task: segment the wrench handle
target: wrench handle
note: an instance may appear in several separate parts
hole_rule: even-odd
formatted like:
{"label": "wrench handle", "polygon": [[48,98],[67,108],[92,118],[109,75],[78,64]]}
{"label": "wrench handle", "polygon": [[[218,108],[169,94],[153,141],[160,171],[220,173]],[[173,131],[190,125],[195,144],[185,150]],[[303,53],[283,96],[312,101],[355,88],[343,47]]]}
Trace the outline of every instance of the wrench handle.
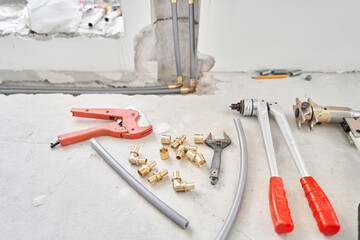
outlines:
{"label": "wrench handle", "polygon": [[214,185],[217,183],[219,177],[220,171],[221,161],[221,157],[222,149],[214,149],[214,153],[212,161],[210,170],[210,174],[211,184]]}
{"label": "wrench handle", "polygon": [[283,182],[281,177],[274,176],[270,178],[269,191],[269,202],[271,214],[272,219],[275,231],[278,233],[289,233],[294,229],[294,225],[291,217],[290,210],[288,206],[288,202],[286,197],[286,193],[284,187]]}
{"label": "wrench handle", "polygon": [[310,207],[313,213],[314,218],[316,219],[317,223],[319,229],[323,234],[332,235],[336,234],[340,229],[340,224],[338,220],[335,212],[330,202],[325,194],[317,183],[312,176],[307,176],[309,177],[304,177],[300,179],[303,188]]}

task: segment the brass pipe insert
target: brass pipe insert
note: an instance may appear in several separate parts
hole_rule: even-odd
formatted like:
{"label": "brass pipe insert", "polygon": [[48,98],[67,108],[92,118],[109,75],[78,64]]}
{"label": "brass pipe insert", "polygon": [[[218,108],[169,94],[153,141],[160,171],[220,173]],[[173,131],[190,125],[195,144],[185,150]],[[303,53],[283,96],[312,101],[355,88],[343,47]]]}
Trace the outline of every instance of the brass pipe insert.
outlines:
{"label": "brass pipe insert", "polygon": [[138,151],[139,153],[139,146],[137,145],[135,145],[131,151],[130,154],[128,161],[132,164],[136,165],[140,165],[145,164],[147,163],[147,159],[142,158],[140,157]]}
{"label": "brass pipe insert", "polygon": [[181,160],[185,155],[185,146],[181,145],[180,145],[176,151],[176,158],[177,160]]}
{"label": "brass pipe insert", "polygon": [[154,175],[148,178],[148,182],[151,184],[155,182],[157,182],[163,179],[163,177],[167,175],[168,174],[168,170],[166,169],[165,169],[161,171],[157,171],[153,174]]}
{"label": "brass pipe insert", "polygon": [[171,141],[171,136],[169,135],[162,135],[161,138],[161,143],[165,145],[170,145]]}
{"label": "brass pipe insert", "polygon": [[197,144],[203,144],[204,142],[204,138],[203,134],[195,134],[194,137],[194,143]]}
{"label": "brass pipe insert", "polygon": [[177,149],[180,145],[182,145],[186,138],[186,136],[184,135],[180,136],[182,137],[177,137],[173,142],[171,145],[172,150],[173,149]]}
{"label": "brass pipe insert", "polygon": [[156,164],[156,162],[155,161],[151,161],[149,164],[145,164],[139,169],[138,170],[138,174],[142,177],[146,176],[153,168]]}
{"label": "brass pipe insert", "polygon": [[185,146],[185,152],[190,151],[196,152],[197,150],[197,146],[195,145],[189,145]]}
{"label": "brass pipe insert", "polygon": [[168,149],[169,148],[163,147],[159,150],[160,154],[160,159],[165,160],[169,158],[169,154]]}
{"label": "brass pipe insert", "polygon": [[183,182],[182,184],[180,176],[179,171],[175,170],[177,171],[173,171],[173,176],[172,180],[173,184],[173,187],[176,192],[183,191],[192,190],[190,189],[195,189],[195,186],[193,182]]}

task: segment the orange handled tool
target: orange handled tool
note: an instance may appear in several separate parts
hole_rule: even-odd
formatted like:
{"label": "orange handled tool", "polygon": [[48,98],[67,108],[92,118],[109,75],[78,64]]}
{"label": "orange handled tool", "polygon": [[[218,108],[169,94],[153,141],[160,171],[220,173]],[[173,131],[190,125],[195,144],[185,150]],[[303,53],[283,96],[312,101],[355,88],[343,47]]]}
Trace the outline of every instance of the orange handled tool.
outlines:
{"label": "orange handled tool", "polygon": [[294,227],[293,221],[292,221],[284,187],[283,182],[278,172],[269,121],[269,113],[275,118],[276,122],[279,127],[296,165],[301,176],[300,181],[319,229],[323,234],[332,235],[337,233],[340,229],[340,225],[335,212],[330,202],[324,192],[309,173],[293,135],[285,115],[277,102],[266,102],[262,100],[252,99],[245,99],[237,104],[232,104],[231,108],[238,111],[245,116],[257,116],[259,123],[261,127],[271,175],[269,187],[269,202],[271,215],[275,231],[278,233],[288,233],[292,231]]}
{"label": "orange handled tool", "polygon": [[251,78],[255,79],[270,79],[283,78],[287,78],[287,75],[285,74],[281,74],[283,75],[262,75],[254,77]]}
{"label": "orange handled tool", "polygon": [[63,146],[82,141],[95,137],[104,135],[108,135],[114,137],[121,138],[125,138],[136,139],[144,137],[148,135],[152,132],[152,125],[144,126],[138,126],[137,121],[139,118],[139,111],[130,109],[117,109],[95,108],[72,108],[71,111],[73,116],[80,117],[93,118],[107,120],[111,120],[112,122],[104,125],[69,133],[58,136],[58,140],[54,143],[51,144],[51,149],[60,144],[62,146]]}

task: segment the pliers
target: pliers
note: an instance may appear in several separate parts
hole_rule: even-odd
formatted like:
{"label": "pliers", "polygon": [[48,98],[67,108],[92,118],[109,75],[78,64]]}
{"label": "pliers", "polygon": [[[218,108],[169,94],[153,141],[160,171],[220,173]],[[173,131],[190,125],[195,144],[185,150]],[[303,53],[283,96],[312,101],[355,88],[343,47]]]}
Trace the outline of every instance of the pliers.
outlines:
{"label": "pliers", "polygon": [[111,120],[112,122],[107,124],[87,129],[69,133],[60,135],[59,134],[58,139],[55,143],[51,143],[51,149],[60,144],[62,146],[63,146],[82,141],[95,137],[104,135],[108,135],[113,137],[122,138],[136,139],[144,137],[148,135],[152,132],[152,125],[144,126],[140,126],[136,123],[140,116],[139,111],[130,109],[92,108],[73,108],[70,110],[74,116],[107,120]]}

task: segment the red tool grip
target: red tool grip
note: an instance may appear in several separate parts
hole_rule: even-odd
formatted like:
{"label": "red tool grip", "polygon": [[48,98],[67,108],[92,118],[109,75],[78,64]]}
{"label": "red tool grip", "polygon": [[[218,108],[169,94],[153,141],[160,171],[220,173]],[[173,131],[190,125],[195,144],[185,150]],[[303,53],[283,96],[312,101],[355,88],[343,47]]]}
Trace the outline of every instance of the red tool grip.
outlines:
{"label": "red tool grip", "polygon": [[324,234],[332,235],[337,233],[340,229],[340,224],[338,220],[335,212],[330,202],[325,194],[315,180],[310,176],[304,177],[300,179],[303,188],[310,207],[312,210],[314,218],[316,219],[319,230]]}
{"label": "red tool grip", "polygon": [[270,177],[269,196],[269,202],[271,214],[272,219],[275,231],[278,233],[287,233],[291,232],[294,228],[293,222],[291,218],[290,210],[288,206],[288,202],[286,197],[286,193],[284,187],[281,177]]}

